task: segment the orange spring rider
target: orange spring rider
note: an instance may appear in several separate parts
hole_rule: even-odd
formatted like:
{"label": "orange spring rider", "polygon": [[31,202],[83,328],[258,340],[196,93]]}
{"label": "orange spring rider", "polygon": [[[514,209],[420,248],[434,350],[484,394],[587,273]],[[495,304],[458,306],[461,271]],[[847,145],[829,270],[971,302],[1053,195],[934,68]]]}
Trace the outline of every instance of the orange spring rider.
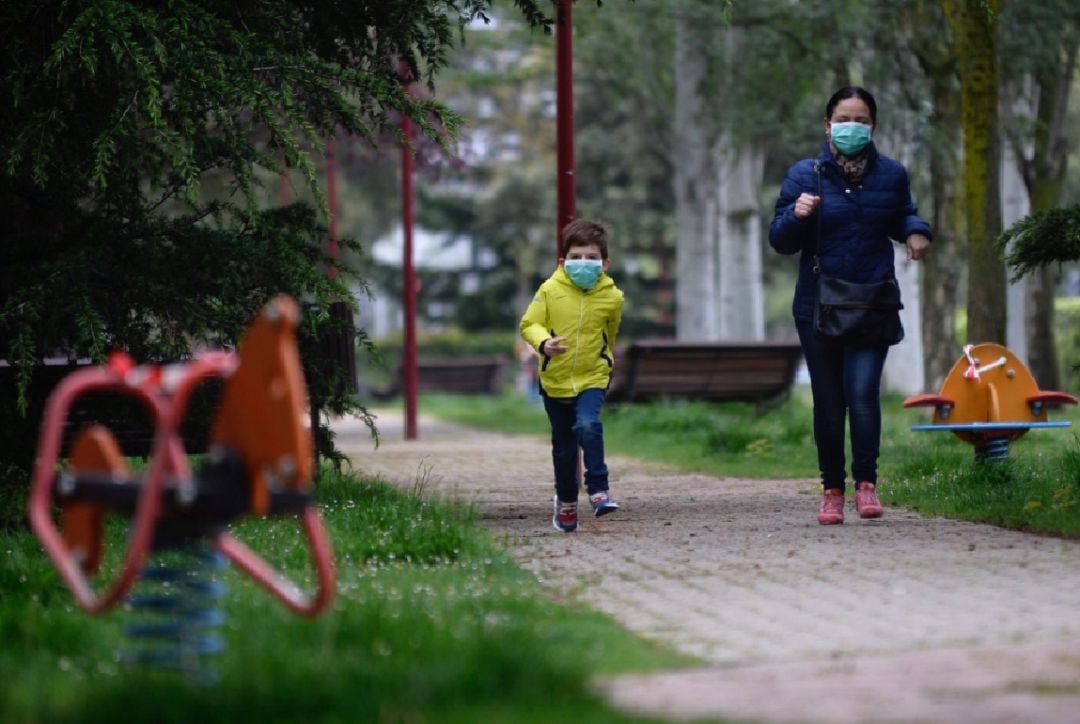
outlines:
{"label": "orange spring rider", "polygon": [[[186,571],[160,573],[144,567],[153,551],[201,549],[219,560],[223,556],[297,614],[314,617],[326,608],[334,595],[335,577],[331,546],[321,517],[312,500],[312,441],[305,411],[308,397],[294,337],[300,314],[295,300],[281,295],[268,302],[247,331],[238,352],[207,352],[186,363],[164,366],[136,366],[125,353],[114,354],[106,365],[73,372],[61,381],[48,400],[39,439],[37,462],[29,499],[29,521],[79,606],[91,613],[103,613],[123,601],[139,578],[173,580],[172,589],[189,588],[189,593],[213,595],[207,583],[187,580]],[[65,424],[73,403],[83,394],[105,390],[137,398],[148,408],[155,428],[147,470],[137,476],[129,470],[115,436],[106,426],[94,425],[77,432],[66,465],[58,467]],[[228,523],[247,515],[296,516],[309,545],[317,581],[315,592],[304,592],[228,531]],[[208,454],[196,475],[191,471],[179,431],[194,390],[214,376],[224,379],[221,400],[210,431]],[[183,595],[177,604],[153,595],[142,600],[142,606],[165,612],[165,621],[136,629],[134,635],[177,640],[195,639],[200,654],[220,647],[190,632],[211,625],[216,613],[192,609]],[[127,548],[112,581],[95,588],[88,577],[97,574],[103,559],[105,512],[117,513],[130,519]],[[138,660],[175,667],[185,654],[167,650]],[[59,523],[54,522],[53,506],[60,506]]]}

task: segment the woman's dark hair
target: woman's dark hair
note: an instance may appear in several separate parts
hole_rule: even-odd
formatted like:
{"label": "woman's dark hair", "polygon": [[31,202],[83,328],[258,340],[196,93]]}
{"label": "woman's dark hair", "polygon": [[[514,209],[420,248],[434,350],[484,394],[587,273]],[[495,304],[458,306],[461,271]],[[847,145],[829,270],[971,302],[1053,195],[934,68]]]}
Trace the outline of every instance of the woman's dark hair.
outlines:
{"label": "woman's dark hair", "polygon": [[864,88],[857,86],[848,86],[840,89],[832,95],[827,104],[825,118],[830,119],[837,105],[843,100],[851,98],[857,98],[863,101],[869,108],[872,121],[876,124],[876,102],[872,94]]}

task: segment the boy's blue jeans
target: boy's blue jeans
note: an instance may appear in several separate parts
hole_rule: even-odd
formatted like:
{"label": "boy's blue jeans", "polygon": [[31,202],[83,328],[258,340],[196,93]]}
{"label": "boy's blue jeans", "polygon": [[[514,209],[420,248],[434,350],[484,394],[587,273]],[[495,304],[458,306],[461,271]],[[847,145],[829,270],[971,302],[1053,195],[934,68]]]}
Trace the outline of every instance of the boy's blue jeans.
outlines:
{"label": "boy's blue jeans", "polygon": [[555,481],[555,488],[559,501],[576,502],[578,498],[578,485],[577,476],[579,447],[583,450],[586,490],[589,495],[608,489],[608,471],[605,461],[602,424],[599,419],[600,411],[606,395],[606,389],[586,389],[575,398],[553,398],[543,395],[544,407],[550,421],[552,436],[552,453]]}
{"label": "boy's blue jeans", "polygon": [[852,478],[857,482],[867,481],[876,483],[881,430],[880,383],[888,347],[856,347],[824,342],[814,333],[812,321],[796,320],[797,329],[810,376],[813,399],[813,426],[823,487],[845,489],[845,414],[849,415],[852,456]]}

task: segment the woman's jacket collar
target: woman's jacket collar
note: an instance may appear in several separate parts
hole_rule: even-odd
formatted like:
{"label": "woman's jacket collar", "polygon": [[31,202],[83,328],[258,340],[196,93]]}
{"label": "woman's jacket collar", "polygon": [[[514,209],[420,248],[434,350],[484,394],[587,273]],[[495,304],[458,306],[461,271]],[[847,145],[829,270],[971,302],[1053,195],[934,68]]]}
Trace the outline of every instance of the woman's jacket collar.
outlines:
{"label": "woman's jacket collar", "polygon": [[[817,165],[826,166],[831,166],[838,175],[842,178],[842,169],[836,161],[832,153],[829,140],[825,139],[823,142],[823,149],[821,155],[816,159]],[[878,159],[879,153],[873,140],[867,147],[868,161],[866,169],[866,174],[870,173],[876,165]]]}

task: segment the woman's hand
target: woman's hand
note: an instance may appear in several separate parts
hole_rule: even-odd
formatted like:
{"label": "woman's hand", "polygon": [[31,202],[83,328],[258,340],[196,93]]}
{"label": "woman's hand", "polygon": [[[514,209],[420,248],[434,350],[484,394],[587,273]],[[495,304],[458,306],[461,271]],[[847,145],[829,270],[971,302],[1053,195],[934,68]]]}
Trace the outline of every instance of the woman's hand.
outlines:
{"label": "woman's hand", "polygon": [[807,193],[802,193],[795,202],[794,209],[794,214],[796,218],[801,220],[809,217],[816,209],[820,204],[821,198],[818,196]]}
{"label": "woman's hand", "polygon": [[917,261],[924,257],[928,251],[930,246],[930,240],[925,236],[921,234],[913,234],[908,236],[905,242],[907,249],[907,260],[912,261]]}

